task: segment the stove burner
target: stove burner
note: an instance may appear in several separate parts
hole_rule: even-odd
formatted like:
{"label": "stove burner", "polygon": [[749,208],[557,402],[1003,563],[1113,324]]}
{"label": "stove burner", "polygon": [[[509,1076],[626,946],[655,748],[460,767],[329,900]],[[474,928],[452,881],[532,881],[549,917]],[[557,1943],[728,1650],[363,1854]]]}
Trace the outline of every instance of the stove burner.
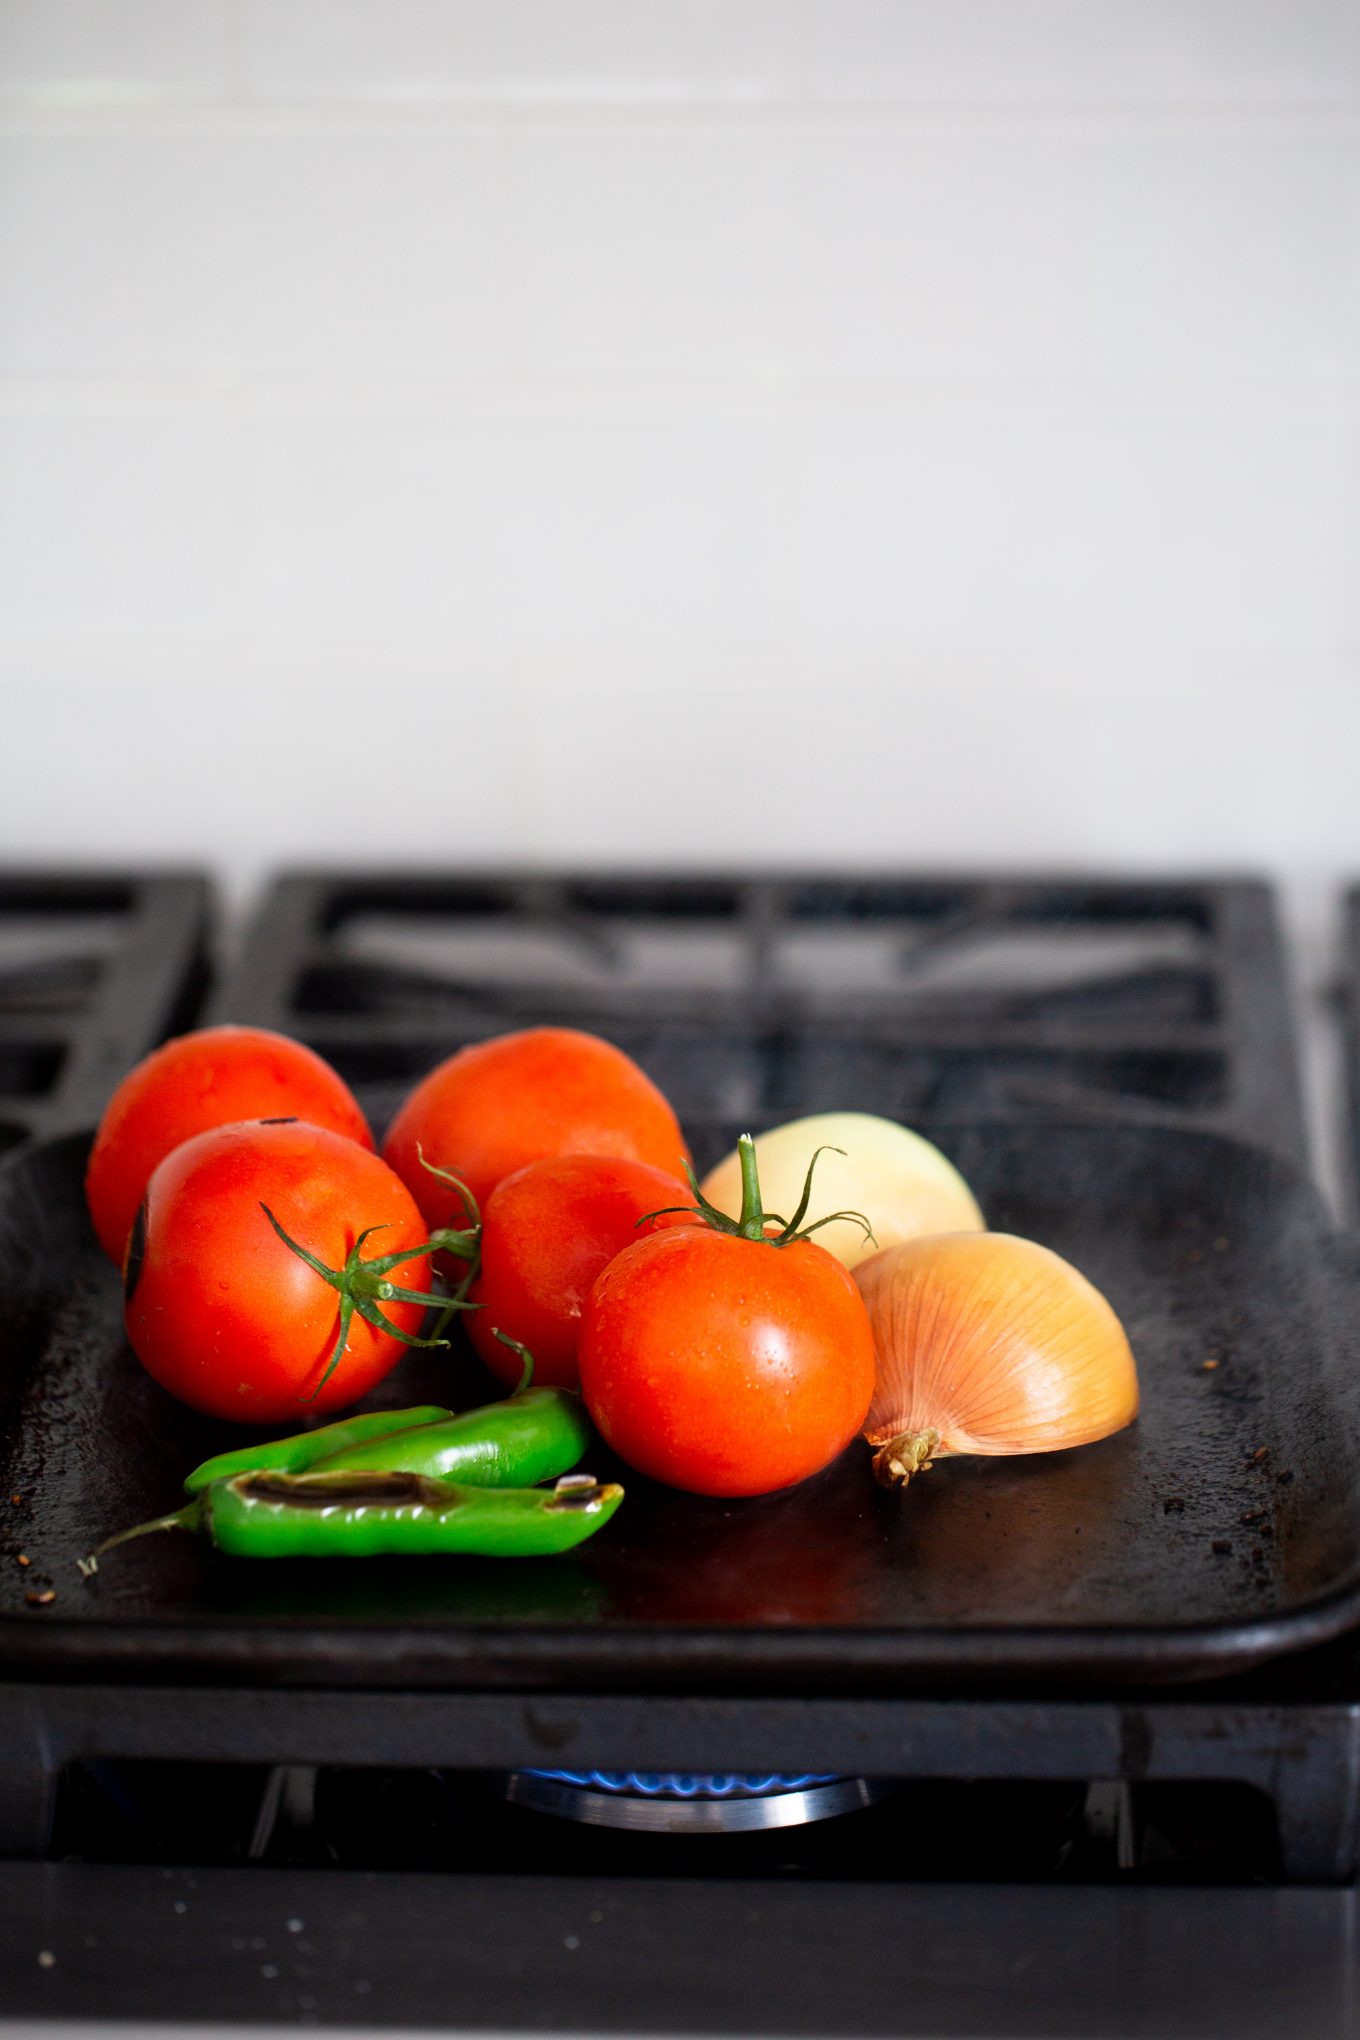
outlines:
{"label": "stove burner", "polygon": [[831,1774],[695,1774],[546,1770],[509,1772],[499,1782],[506,1798],[514,1804],[591,1824],[649,1832],[724,1833],[800,1825],[868,1806],[883,1792],[870,1781]]}

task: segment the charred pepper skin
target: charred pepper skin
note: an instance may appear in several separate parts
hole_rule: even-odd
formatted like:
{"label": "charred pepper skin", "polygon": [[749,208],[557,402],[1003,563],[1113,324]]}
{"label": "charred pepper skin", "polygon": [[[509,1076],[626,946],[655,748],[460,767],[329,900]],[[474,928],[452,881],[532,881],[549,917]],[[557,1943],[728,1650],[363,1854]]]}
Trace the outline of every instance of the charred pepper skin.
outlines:
{"label": "charred pepper skin", "polygon": [[313,1430],[270,1441],[253,1443],[215,1456],[201,1463],[184,1480],[185,1493],[196,1494],[215,1481],[253,1472],[303,1473],[317,1463],[389,1433],[452,1420],[454,1412],[442,1406],[418,1406],[407,1409],[352,1416]]}
{"label": "charred pepper skin", "polygon": [[349,1444],[311,1464],[310,1471],[410,1472],[434,1480],[455,1481],[478,1487],[530,1487],[565,1474],[580,1461],[594,1435],[581,1398],[570,1390],[528,1387],[503,1400],[442,1421],[421,1424]]}
{"label": "charred pepper skin", "polygon": [[263,1473],[243,1475],[208,1486],[172,1523],[202,1530],[220,1552],[247,1558],[319,1558],[458,1554],[491,1557],[540,1557],[568,1551],[594,1534],[613,1516],[623,1496],[623,1488],[576,1475],[553,1489],[478,1488],[430,1481],[407,1473],[326,1472],[294,1475]]}

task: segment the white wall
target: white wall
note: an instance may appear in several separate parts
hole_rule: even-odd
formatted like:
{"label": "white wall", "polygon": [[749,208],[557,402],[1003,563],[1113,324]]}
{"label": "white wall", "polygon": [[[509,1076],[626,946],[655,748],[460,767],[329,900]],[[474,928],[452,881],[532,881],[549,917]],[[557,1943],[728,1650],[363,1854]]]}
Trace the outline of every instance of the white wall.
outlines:
{"label": "white wall", "polygon": [[1276,870],[1307,900],[1360,860],[1360,9],[1353,0],[0,0],[0,854],[201,856],[245,883],[282,856],[1247,864]]}

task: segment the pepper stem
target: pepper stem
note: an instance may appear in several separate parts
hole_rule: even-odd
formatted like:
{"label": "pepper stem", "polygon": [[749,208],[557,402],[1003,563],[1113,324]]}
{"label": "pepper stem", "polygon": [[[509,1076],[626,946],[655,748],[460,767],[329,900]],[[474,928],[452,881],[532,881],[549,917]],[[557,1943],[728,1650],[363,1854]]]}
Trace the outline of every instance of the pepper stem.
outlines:
{"label": "pepper stem", "polygon": [[888,1488],[904,1488],[915,1474],[928,1470],[940,1445],[940,1433],[932,1427],[918,1432],[904,1432],[889,1439],[874,1452],[872,1464],[875,1479]]}
{"label": "pepper stem", "polygon": [[172,1529],[194,1530],[199,1527],[202,1515],[201,1501],[197,1497],[184,1508],[176,1512],[144,1522],[111,1537],[99,1544],[89,1555],[89,1560],[96,1560],[115,1547],[146,1535]]}

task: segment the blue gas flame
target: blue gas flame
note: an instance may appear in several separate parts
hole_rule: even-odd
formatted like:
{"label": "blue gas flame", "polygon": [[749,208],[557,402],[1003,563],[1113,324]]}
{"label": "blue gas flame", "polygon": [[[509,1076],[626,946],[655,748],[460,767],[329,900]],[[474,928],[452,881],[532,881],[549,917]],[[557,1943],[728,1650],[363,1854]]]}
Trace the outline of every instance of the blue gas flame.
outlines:
{"label": "blue gas flame", "polygon": [[836,1782],[840,1774],[713,1774],[613,1772],[585,1770],[531,1769],[524,1775],[594,1790],[652,1798],[699,1799],[727,1799],[796,1791]]}

